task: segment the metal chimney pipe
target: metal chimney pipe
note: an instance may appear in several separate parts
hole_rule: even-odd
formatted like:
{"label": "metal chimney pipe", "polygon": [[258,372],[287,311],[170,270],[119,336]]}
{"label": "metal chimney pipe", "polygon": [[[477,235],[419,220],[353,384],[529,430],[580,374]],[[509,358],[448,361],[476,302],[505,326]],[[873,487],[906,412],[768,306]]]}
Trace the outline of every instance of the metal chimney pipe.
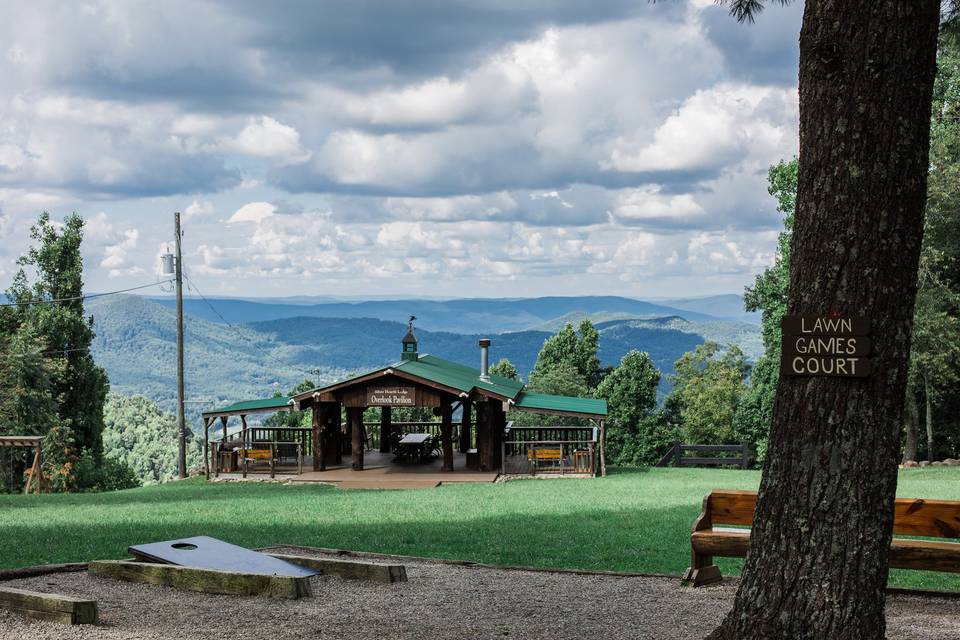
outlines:
{"label": "metal chimney pipe", "polygon": [[481,357],[480,364],[480,379],[486,382],[490,382],[489,369],[489,348],[491,343],[490,339],[485,338],[479,340],[480,352]]}

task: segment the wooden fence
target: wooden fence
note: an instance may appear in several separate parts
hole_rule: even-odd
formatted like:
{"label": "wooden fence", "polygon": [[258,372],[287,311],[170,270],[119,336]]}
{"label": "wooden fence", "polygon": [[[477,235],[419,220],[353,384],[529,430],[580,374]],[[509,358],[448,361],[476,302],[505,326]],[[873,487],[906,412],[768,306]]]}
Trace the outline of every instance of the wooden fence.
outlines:
{"label": "wooden fence", "polygon": [[[742,469],[749,468],[752,458],[752,448],[748,442],[731,445],[709,445],[687,444],[675,441],[668,451],[655,466],[660,467],[666,467],[672,462],[679,467],[706,466],[720,466],[725,465],[738,466]],[[692,452],[696,454],[712,453],[721,455],[706,456],[700,455],[689,457],[684,456],[684,452]]]}

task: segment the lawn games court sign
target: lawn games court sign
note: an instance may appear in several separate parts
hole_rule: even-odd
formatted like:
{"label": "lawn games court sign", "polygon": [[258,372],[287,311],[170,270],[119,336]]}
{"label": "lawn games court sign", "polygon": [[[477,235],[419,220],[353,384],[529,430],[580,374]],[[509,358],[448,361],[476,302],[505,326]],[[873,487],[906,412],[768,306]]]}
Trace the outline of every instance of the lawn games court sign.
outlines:
{"label": "lawn games court sign", "polygon": [[788,315],[781,320],[782,336],[781,375],[788,376],[868,377],[872,371],[870,328],[870,318],[863,316],[846,317],[842,316]]}

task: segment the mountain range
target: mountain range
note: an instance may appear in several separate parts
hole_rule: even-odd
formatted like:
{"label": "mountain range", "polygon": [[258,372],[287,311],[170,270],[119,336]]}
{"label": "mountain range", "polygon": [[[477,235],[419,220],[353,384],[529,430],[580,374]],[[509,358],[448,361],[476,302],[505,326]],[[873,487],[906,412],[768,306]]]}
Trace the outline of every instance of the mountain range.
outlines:
{"label": "mountain range", "polygon": [[[350,318],[370,318],[391,321],[404,321],[412,314],[418,318],[418,326],[427,330],[460,333],[500,333],[533,329],[554,330],[558,319],[589,317],[595,321],[622,319],[646,319],[674,316],[695,322],[719,320],[758,321],[758,315],[744,313],[742,299],[734,294],[702,298],[665,300],[656,303],[616,296],[587,296],[486,299],[469,298],[440,300],[430,299],[404,299],[333,301],[321,299],[314,301],[308,298],[253,300],[233,298],[184,298],[185,314],[215,322],[247,323],[295,317]],[[150,298],[169,308],[175,308],[175,299],[167,298]]]}
{"label": "mountain range", "polygon": [[[403,303],[412,309],[399,314],[404,321],[407,313],[418,314],[417,331],[420,351],[478,367],[478,339],[484,337],[492,338],[491,361],[507,357],[526,378],[543,343],[562,323],[592,317],[600,334],[599,356],[603,365],[614,365],[633,347],[647,352],[664,375],[681,355],[706,340],[739,344],[750,359],[757,358],[762,348],[757,324],[719,318],[696,311],[643,302],[631,307],[621,298],[543,298],[531,300],[475,301],[388,301],[364,303],[280,304],[238,300],[191,301],[185,323],[186,382],[189,412],[195,419],[202,410],[238,400],[270,396],[309,378],[317,383],[331,382],[352,373],[396,362],[406,323],[372,317],[320,317],[307,314],[261,319],[266,316],[331,306],[342,314],[347,309],[398,313]],[[127,294],[94,299],[86,304],[97,334],[93,349],[94,358],[107,370],[113,390],[126,394],[143,394],[167,410],[175,407],[175,314],[164,302]],[[665,316],[639,318],[620,317],[626,308],[671,311]],[[521,318],[534,329],[466,331],[482,322],[486,327],[518,326]],[[428,329],[432,326],[457,326],[461,331]],[[205,308],[217,321],[197,313]],[[670,389],[665,375],[661,393]],[[427,314],[437,308],[439,319]],[[253,318],[243,315],[253,309]]]}

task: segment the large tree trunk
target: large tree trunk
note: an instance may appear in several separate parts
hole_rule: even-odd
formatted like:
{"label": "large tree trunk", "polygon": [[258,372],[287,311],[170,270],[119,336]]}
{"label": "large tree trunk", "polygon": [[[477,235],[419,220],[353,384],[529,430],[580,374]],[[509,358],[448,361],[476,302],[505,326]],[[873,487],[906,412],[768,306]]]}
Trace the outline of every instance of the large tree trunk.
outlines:
{"label": "large tree trunk", "polygon": [[908,387],[905,400],[904,416],[905,432],[906,432],[903,462],[912,461],[916,461],[918,452],[918,430],[919,414],[914,390],[910,387]]}
{"label": "large tree trunk", "polygon": [[931,387],[929,383],[928,377],[925,373],[923,377],[925,401],[925,421],[927,444],[927,460],[933,462],[936,458],[933,429]]}
{"label": "large tree trunk", "polygon": [[789,314],[868,314],[872,319],[874,373],[869,378],[782,377],[777,389],[768,456],[765,463],[748,556],[733,610],[710,638],[772,640],[882,640],[885,630],[884,603],[902,420],[926,187],[930,110],[939,14],[938,0],[807,0],[800,39],[800,155],[796,217],[791,257]]}

